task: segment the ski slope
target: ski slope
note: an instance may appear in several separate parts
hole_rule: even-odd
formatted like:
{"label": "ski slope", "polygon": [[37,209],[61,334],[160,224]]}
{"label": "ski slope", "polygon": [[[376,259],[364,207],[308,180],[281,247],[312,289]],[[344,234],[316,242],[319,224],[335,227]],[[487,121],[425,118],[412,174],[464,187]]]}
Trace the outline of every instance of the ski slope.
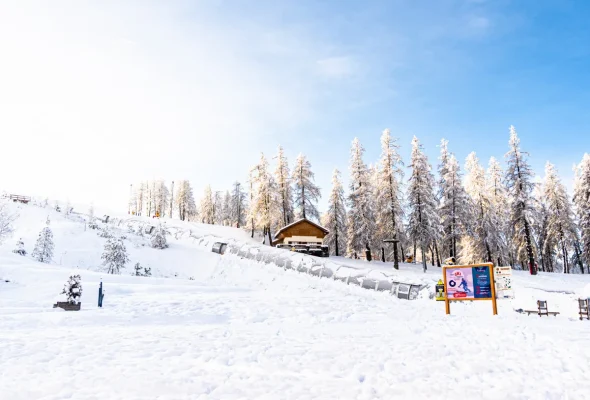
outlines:
{"label": "ski slope", "polygon": [[[191,233],[169,238],[170,249],[157,250],[147,247],[147,238],[128,233],[125,241],[132,261],[122,275],[107,275],[100,271],[100,256],[105,239],[85,227],[82,215],[66,217],[47,208],[10,204],[11,209],[19,213],[14,236],[0,247],[0,398],[15,400],[157,399],[162,400],[206,399],[333,399],[460,398],[475,399],[585,399],[590,394],[588,347],[590,322],[577,320],[575,298],[590,294],[590,276],[545,274],[534,277],[515,271],[516,300],[499,302],[499,316],[492,316],[490,302],[452,304],[453,316],[444,315],[444,304],[423,296],[411,301],[397,299],[388,294],[298,272],[228,254],[221,256],[210,252],[207,242],[194,238],[202,234],[225,238],[247,246],[258,246],[243,231],[166,220],[166,224]],[[12,253],[15,240],[22,236],[28,253],[49,214],[56,245],[54,264],[46,265]],[[81,274],[83,289],[81,312],[68,312],[50,308],[71,273]],[[542,318],[515,313],[514,308],[532,308],[537,299],[548,300],[550,309],[562,312],[558,317]],[[433,283],[441,275],[435,266],[423,274],[419,266],[404,264],[396,274]],[[130,276],[135,262],[151,266],[154,278]],[[96,307],[97,290],[102,279],[106,293],[103,309]],[[366,268],[386,268],[373,263]]]}

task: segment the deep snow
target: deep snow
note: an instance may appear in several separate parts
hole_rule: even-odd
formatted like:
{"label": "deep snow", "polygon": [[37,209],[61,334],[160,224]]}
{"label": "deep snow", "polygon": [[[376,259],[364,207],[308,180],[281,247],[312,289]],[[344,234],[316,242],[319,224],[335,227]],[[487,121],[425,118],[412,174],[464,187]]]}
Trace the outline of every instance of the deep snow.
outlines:
{"label": "deep snow", "polygon": [[[148,239],[130,233],[125,241],[132,261],[120,277],[98,273],[104,238],[99,238],[94,230],[84,229],[83,216],[65,217],[46,208],[9,205],[21,215],[15,223],[16,233],[0,247],[0,277],[11,282],[0,281],[0,399],[103,399],[389,399],[396,398],[583,399],[590,393],[588,347],[590,322],[577,320],[576,297],[590,294],[590,276],[545,274],[534,277],[515,271],[515,301],[499,300],[499,316],[492,316],[490,302],[453,304],[451,317],[444,314],[444,304],[424,297],[411,301],[397,299],[384,292],[377,292],[230,255],[219,256],[208,251],[208,243],[185,234],[168,238],[170,249],[157,250],[147,247]],[[49,213],[56,244],[54,264],[46,265],[12,253],[17,238],[22,237],[29,253]],[[83,289],[81,312],[68,312],[50,308],[71,273],[81,273]],[[241,241],[246,245],[256,245],[244,231],[166,220],[166,225]],[[515,313],[514,308],[534,308],[536,299],[547,299],[550,309],[562,312],[558,317],[542,318]],[[397,274],[434,283],[441,275],[436,266],[423,275],[419,266],[404,264]],[[135,261],[152,268],[155,278],[129,276]],[[106,292],[103,310],[96,307],[98,284],[102,278]],[[368,268],[385,268],[374,262]]]}

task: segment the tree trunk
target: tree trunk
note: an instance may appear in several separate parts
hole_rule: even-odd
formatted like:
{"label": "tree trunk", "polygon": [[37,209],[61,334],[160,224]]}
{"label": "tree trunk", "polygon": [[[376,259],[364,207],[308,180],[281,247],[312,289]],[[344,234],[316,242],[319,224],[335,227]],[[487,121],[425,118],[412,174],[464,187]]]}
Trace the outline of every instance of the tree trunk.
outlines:
{"label": "tree trunk", "polygon": [[434,248],[434,244],[432,244],[430,248],[431,252],[431,261],[433,268],[435,265]]}
{"label": "tree trunk", "polygon": [[441,260],[439,252],[437,243],[435,242],[434,241],[434,246],[436,255],[437,267],[440,268],[441,268]]}
{"label": "tree trunk", "polygon": [[426,272],[427,270],[427,264],[425,255],[425,251],[424,246],[421,246],[421,253],[422,257],[423,271]]}
{"label": "tree trunk", "polygon": [[336,231],[335,236],[335,255],[338,256],[339,256],[339,251],[338,238],[338,234]]}
{"label": "tree trunk", "polygon": [[526,244],[526,249],[528,258],[529,266],[530,264],[529,270],[531,275],[536,275],[537,273],[535,266],[534,254],[533,253],[532,249],[530,229],[528,221],[525,217],[524,219],[525,234]]}
{"label": "tree trunk", "polygon": [[385,252],[384,247],[381,247],[381,258],[382,262],[385,262]]}
{"label": "tree trunk", "polygon": [[368,244],[366,244],[366,253],[365,251],[367,261],[371,262],[372,260],[372,256],[370,248]]}
{"label": "tree trunk", "polygon": [[416,240],[414,240],[413,255],[413,260],[415,264],[416,262],[417,249]]}
{"label": "tree trunk", "polygon": [[[398,252],[398,247],[397,249],[398,243],[396,242],[393,243],[394,249],[394,254],[393,252],[394,258],[394,269],[398,270],[399,269]],[[402,250],[403,252],[403,247]]]}

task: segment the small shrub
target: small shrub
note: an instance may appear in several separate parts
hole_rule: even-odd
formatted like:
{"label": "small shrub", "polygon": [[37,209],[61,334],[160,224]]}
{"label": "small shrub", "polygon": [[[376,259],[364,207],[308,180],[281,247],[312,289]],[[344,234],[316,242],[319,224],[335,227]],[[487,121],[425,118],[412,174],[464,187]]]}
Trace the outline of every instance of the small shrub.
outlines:
{"label": "small shrub", "polygon": [[67,302],[71,304],[77,304],[81,297],[82,293],[81,276],[79,275],[72,275],[69,279],[65,284],[61,294],[65,294],[67,298]]}

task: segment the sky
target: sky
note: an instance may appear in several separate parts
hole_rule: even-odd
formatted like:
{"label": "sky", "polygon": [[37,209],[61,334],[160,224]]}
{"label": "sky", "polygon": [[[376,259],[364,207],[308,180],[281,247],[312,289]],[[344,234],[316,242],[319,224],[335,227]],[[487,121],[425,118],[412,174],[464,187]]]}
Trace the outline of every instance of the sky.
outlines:
{"label": "sky", "polygon": [[490,155],[502,160],[508,148],[509,126],[514,124],[535,171],[541,176],[547,160],[555,164],[570,189],[573,167],[590,148],[590,23],[590,3],[583,1],[436,0],[298,1],[243,0],[171,1],[108,0],[104,1],[0,1],[0,130],[2,149],[0,160],[0,189],[13,193],[46,196],[81,203],[94,203],[126,211],[130,184],[149,179],[190,180],[198,199],[208,183],[216,190],[227,190],[235,180],[245,182],[249,168],[259,160],[261,151],[271,158],[281,144],[292,163],[300,152],[308,156],[323,194],[320,209],[326,208],[333,168],[339,168],[347,181],[350,144],[356,136],[364,146],[366,163],[378,162],[381,130],[389,128],[402,146],[401,153],[407,164],[413,135],[420,139],[434,167],[441,138],[449,139],[449,148],[462,163],[472,150],[486,166]]}

